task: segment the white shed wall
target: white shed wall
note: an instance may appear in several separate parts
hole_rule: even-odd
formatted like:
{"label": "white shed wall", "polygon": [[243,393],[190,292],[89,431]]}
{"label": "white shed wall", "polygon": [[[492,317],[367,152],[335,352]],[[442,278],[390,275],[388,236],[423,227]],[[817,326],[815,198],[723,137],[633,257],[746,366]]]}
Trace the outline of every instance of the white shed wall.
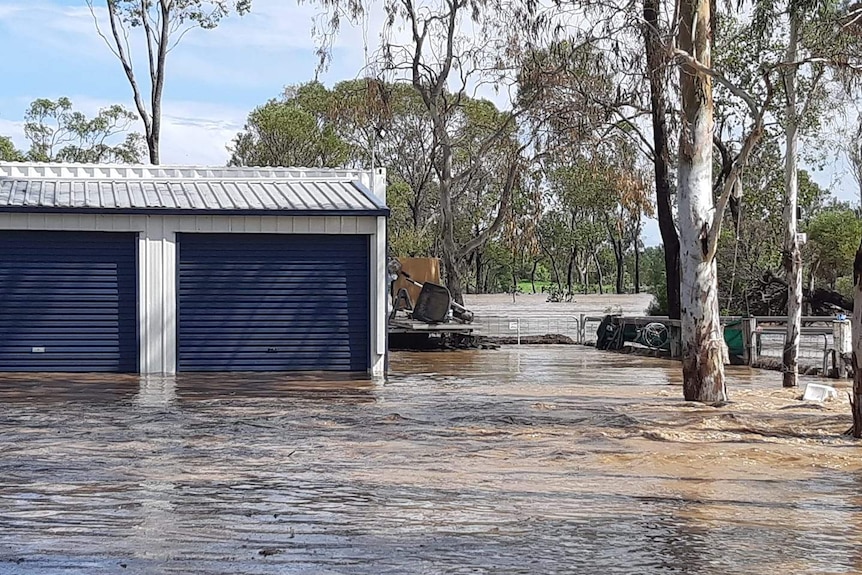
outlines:
{"label": "white shed wall", "polygon": [[330,216],[324,217],[276,216],[126,215],[0,213],[0,229],[23,230],[98,231],[133,232],[138,234],[138,269],[139,369],[142,374],[174,374],[177,367],[177,296],[176,292],[177,274],[176,233],[243,233],[332,234],[371,235],[370,271],[370,293],[371,342],[370,374],[383,376],[386,347],[386,218],[367,216]]}

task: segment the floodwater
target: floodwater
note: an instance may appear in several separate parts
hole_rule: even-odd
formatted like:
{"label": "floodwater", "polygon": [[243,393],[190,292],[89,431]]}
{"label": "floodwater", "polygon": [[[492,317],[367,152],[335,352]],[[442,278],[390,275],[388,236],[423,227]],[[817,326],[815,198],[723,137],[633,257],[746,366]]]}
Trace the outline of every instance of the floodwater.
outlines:
{"label": "floodwater", "polygon": [[214,375],[170,378],[14,376],[0,377],[0,573],[198,573],[202,574],[603,573],[859,573],[862,569],[862,466],[857,443],[841,435],[850,423],[846,397],[821,405],[803,404],[800,390],[782,390],[779,373],[731,368],[731,403],[719,408],[681,402],[680,364],[572,346],[522,346],[496,350],[394,354],[387,382],[310,377]]}
{"label": "floodwater", "polygon": [[571,301],[555,302],[547,302],[548,294],[539,293],[515,294],[514,301],[511,294],[465,294],[465,305],[477,314],[477,318],[489,315],[519,315],[530,316],[551,314],[576,316],[580,314],[595,315],[604,315],[610,313],[618,313],[637,316],[645,315],[647,309],[654,297],[648,293],[632,294],[573,294]]}

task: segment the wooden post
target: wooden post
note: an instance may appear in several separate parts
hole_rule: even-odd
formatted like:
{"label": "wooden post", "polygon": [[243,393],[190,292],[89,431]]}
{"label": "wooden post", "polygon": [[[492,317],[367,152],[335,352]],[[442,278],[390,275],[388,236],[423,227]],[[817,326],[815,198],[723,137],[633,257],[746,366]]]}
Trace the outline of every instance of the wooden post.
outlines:
{"label": "wooden post", "polygon": [[756,318],[751,317],[742,319],[742,331],[744,347],[744,352],[743,356],[745,365],[751,366],[755,365],[757,358],[757,322]]}
{"label": "wooden post", "polygon": [[852,333],[850,321],[845,319],[833,320],[833,345],[836,357],[834,361],[836,370],[836,378],[847,378],[847,364],[845,360],[852,357]]}
{"label": "wooden post", "polygon": [[680,322],[672,320],[668,322],[670,342],[670,353],[672,359],[681,358],[681,333]]}
{"label": "wooden post", "polygon": [[579,323],[579,343],[583,345],[586,344],[586,330],[585,326],[586,314],[581,312]]}

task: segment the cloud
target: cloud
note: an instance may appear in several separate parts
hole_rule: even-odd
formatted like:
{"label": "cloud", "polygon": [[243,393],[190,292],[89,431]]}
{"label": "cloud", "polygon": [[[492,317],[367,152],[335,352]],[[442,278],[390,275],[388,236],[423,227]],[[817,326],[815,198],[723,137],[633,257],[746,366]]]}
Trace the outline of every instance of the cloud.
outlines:
{"label": "cloud", "polygon": [[66,59],[80,57],[109,59],[113,57],[95,30],[92,16],[87,6],[73,6],[61,5],[43,0],[33,0],[26,3],[13,3],[0,7],[0,27],[7,28],[7,42],[14,37],[21,38],[44,50],[51,50],[57,57]]}
{"label": "cloud", "polygon": [[233,107],[190,101],[169,101],[164,103],[161,143],[162,162],[168,164],[225,165],[229,157],[226,146],[243,126],[248,111]]}
{"label": "cloud", "polygon": [[17,14],[25,11],[26,7],[22,4],[9,4],[5,5],[0,5],[0,21],[7,19]]}
{"label": "cloud", "polygon": [[9,137],[18,149],[25,149],[29,146],[26,145],[26,139],[24,136],[24,126],[23,122],[0,119],[0,136]]}

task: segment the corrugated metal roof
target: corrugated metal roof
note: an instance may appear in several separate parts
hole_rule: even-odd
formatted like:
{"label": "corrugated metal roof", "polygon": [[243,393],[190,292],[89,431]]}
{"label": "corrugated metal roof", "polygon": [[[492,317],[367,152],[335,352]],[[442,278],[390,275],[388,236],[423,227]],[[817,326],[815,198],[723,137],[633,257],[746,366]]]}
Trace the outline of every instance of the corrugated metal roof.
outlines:
{"label": "corrugated metal roof", "polygon": [[230,168],[48,164],[0,163],[0,211],[31,211],[182,212],[190,211],[303,213],[385,215],[389,209],[361,183],[362,172],[347,170],[323,170],[292,168]]}

